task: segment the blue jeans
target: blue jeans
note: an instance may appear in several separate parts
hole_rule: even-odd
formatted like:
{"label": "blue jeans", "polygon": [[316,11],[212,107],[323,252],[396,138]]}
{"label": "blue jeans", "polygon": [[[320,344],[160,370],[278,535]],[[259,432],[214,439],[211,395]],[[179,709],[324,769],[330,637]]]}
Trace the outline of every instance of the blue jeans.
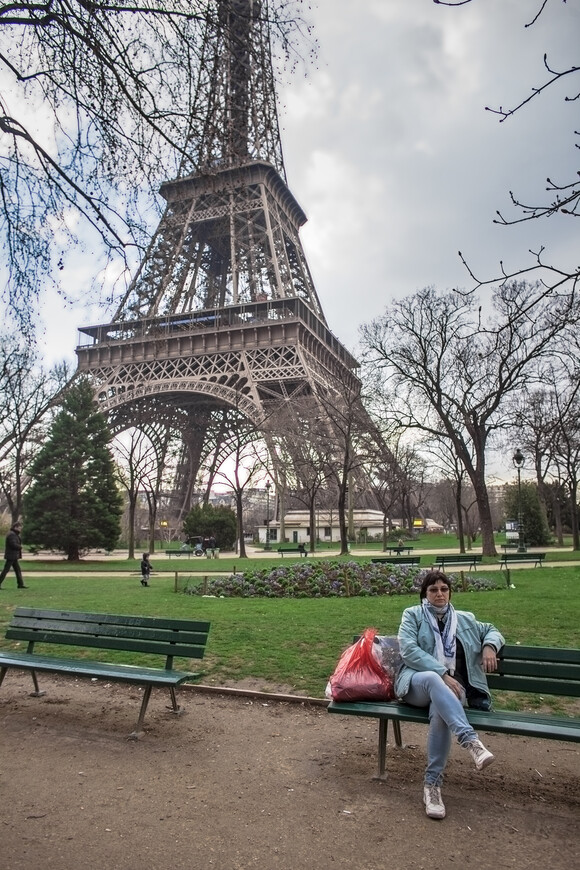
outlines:
{"label": "blue jeans", "polygon": [[447,761],[451,745],[451,735],[455,735],[460,745],[464,746],[479,738],[467,720],[462,704],[453,692],[445,684],[441,676],[431,671],[415,672],[412,678],[409,690],[403,700],[410,705],[418,707],[428,707],[430,723],[427,744],[427,766],[425,772],[425,783],[441,786],[443,779],[443,774]]}

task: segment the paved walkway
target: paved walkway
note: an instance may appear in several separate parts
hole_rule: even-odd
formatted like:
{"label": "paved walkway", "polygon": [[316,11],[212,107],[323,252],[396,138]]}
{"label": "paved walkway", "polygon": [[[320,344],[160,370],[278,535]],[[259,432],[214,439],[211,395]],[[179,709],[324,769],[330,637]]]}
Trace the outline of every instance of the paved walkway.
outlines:
{"label": "paved walkway", "polygon": [[[176,572],[183,573],[190,571],[197,574],[230,574],[230,569],[220,566],[220,560],[195,557],[172,557],[171,561],[176,566],[168,570],[155,571],[155,562],[162,559],[167,560],[163,550],[152,555],[151,559],[154,573],[160,576],[173,576]],[[298,558],[291,559],[280,557],[276,550],[265,551],[260,547],[246,544],[246,554],[251,559],[277,559],[282,564],[290,564]],[[128,550],[116,550],[112,553],[91,552],[89,556],[91,561],[100,561],[104,563],[128,559]],[[547,553],[547,558],[543,563],[545,567],[575,567],[580,565],[580,559],[571,561],[549,561],[550,550],[545,548],[533,548],[530,553],[535,550]],[[435,551],[430,549],[413,546],[413,554],[417,556],[455,554],[459,553],[457,546]],[[376,558],[382,554],[380,550],[361,547],[355,547],[351,549],[350,556]],[[339,558],[339,549],[338,544],[336,550],[325,549],[308,555],[309,559]],[[42,561],[62,561],[62,556],[41,554],[36,556],[27,553],[25,557],[27,562]],[[114,573],[124,577],[129,571],[137,576],[139,572],[134,569],[97,572],[90,571],[95,576],[110,576]],[[533,567],[533,562],[510,563],[510,570],[523,569]],[[499,555],[498,562],[479,566],[480,571],[500,570]],[[235,552],[223,552],[223,559],[228,561],[239,558]],[[474,548],[470,553],[481,554],[481,548]],[[27,567],[27,573],[42,574],[42,571],[37,572]],[[560,553],[571,550],[567,548],[554,551]],[[458,566],[460,570],[465,570],[465,566]]]}

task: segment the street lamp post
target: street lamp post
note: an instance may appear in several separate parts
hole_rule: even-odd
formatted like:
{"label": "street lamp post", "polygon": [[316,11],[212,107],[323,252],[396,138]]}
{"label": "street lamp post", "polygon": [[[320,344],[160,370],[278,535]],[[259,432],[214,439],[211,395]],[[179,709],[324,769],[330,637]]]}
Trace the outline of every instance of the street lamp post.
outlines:
{"label": "street lamp post", "polygon": [[524,465],[525,459],[524,455],[519,447],[515,452],[512,459],[513,463],[517,470],[518,484],[518,553],[525,553],[526,551],[522,507],[521,480],[521,469]]}
{"label": "street lamp post", "polygon": [[270,496],[271,482],[269,479],[266,483],[267,508],[266,523],[266,540],[264,549],[269,551],[271,549],[270,538],[270,531],[269,527],[270,521]]}

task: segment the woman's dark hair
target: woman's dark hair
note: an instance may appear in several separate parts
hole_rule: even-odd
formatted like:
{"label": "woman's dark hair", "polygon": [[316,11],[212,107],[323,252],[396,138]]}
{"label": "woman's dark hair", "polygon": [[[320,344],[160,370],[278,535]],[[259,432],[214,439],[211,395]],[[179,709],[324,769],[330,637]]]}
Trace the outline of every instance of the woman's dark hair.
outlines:
{"label": "woman's dark hair", "polygon": [[451,599],[451,585],[446,575],[441,570],[432,570],[427,572],[423,578],[422,584],[420,590],[420,600],[422,601],[426,596],[428,587],[434,585],[438,582],[446,583],[449,587],[449,596]]}

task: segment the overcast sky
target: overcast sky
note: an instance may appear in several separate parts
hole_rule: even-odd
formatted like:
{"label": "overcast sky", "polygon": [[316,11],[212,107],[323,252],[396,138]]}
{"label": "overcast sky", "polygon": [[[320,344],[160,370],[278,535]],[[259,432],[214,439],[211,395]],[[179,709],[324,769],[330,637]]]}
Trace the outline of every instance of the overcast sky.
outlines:
{"label": "overcast sky", "polygon": [[[533,262],[529,251],[545,247],[552,261],[576,262],[578,246],[572,235],[573,218],[557,218],[503,229],[492,224],[497,208],[510,215],[509,190],[528,202],[541,201],[546,177],[569,183],[579,167],[573,132],[578,126],[579,101],[564,103],[565,93],[574,94],[571,78],[503,124],[483,107],[512,107],[545,81],[544,52],[558,69],[576,62],[580,30],[580,0],[552,0],[536,25],[525,28],[542,0],[478,0],[458,9],[437,6],[430,0],[318,0],[311,13],[320,49],[316,64],[294,74],[279,94],[283,144],[289,187],[310,219],[302,231],[302,241],[329,326],[342,343],[355,352],[359,326],[381,313],[389,302],[431,284],[442,290],[472,285],[457,253],[460,249],[479,276],[488,277],[498,272],[500,258],[510,268]],[[50,300],[46,337],[48,359],[73,358],[78,325],[107,321],[107,317],[80,309],[59,312],[58,301]]]}
{"label": "overcast sky", "polygon": [[512,107],[547,78],[542,62],[545,51],[556,67],[578,62],[580,35],[580,3],[553,0],[535,26],[525,28],[541,0],[476,0],[460,9],[438,6],[430,0],[319,0],[313,17],[320,46],[319,63],[306,82],[296,77],[282,95],[283,142],[290,187],[310,219],[301,236],[330,327],[347,347],[354,348],[359,324],[380,314],[393,297],[405,296],[431,284],[442,290],[473,285],[457,254],[460,249],[481,278],[498,274],[500,258],[511,268],[533,261],[528,252],[543,245],[555,260],[578,263],[577,222],[568,217],[504,228],[492,224],[497,209],[511,215],[509,189],[527,202],[541,202],[546,176],[562,182],[572,181],[580,163],[572,132],[578,128],[579,101],[563,103],[564,94],[574,95],[572,80],[503,123],[484,107]]}

